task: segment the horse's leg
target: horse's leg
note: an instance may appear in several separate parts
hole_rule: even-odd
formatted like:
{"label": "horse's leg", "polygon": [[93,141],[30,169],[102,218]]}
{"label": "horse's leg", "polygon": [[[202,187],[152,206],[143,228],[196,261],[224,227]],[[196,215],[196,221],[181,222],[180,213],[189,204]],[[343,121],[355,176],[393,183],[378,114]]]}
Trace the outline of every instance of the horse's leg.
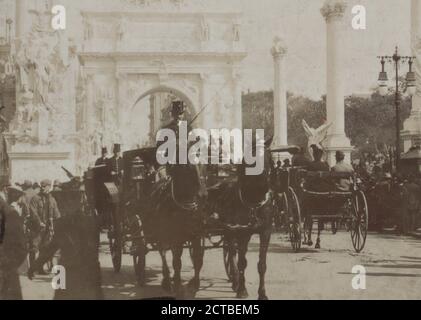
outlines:
{"label": "horse's leg", "polygon": [[320,240],[321,231],[323,230],[324,226],[324,225],[323,221],[320,221],[319,219],[318,224],[318,233],[315,247],[316,249],[320,249],[321,247],[321,238]]}
{"label": "horse's leg", "polygon": [[307,228],[306,233],[307,231],[307,243],[305,243],[309,246],[312,246],[313,244],[312,239],[312,235],[313,221],[312,217],[306,217]]}
{"label": "horse's leg", "polygon": [[202,246],[202,242],[200,237],[198,237],[193,240],[191,244],[192,246],[192,257],[194,269],[194,278],[189,282],[189,286],[195,290],[196,291],[198,291],[200,287],[200,272],[202,268],[203,264],[204,253],[204,249]]}
{"label": "horse's leg", "polygon": [[162,288],[167,291],[171,291],[171,284],[170,273],[166,257],[166,252],[168,251],[161,247],[160,249],[159,247],[159,253],[161,257],[162,261],[162,267],[163,277],[162,284]]}
{"label": "horse's leg", "polygon": [[227,235],[228,250],[229,252],[228,260],[229,258],[229,265],[232,267],[230,268],[232,279],[232,291],[237,292],[239,285],[239,279],[238,262],[237,253],[238,255],[236,244],[234,237],[229,237],[229,239]]}
{"label": "horse's leg", "polygon": [[258,295],[259,300],[268,300],[268,298],[266,294],[265,283],[265,276],[267,268],[267,261],[266,263],[268,248],[270,243],[271,233],[270,228],[267,228],[267,229],[260,233],[260,246],[259,255],[258,270],[260,279]]}
{"label": "horse's leg", "polygon": [[182,262],[183,244],[178,243],[172,247],[173,261],[174,276],[173,279],[174,283],[174,287],[176,294],[180,294],[182,288],[181,273],[182,266]]}
{"label": "horse's leg", "polygon": [[248,294],[245,283],[245,271],[247,267],[247,262],[246,255],[248,250],[248,246],[251,236],[249,235],[247,236],[240,236],[238,239],[238,262],[239,276],[239,280],[237,292],[237,298],[241,299],[245,299],[248,298]]}

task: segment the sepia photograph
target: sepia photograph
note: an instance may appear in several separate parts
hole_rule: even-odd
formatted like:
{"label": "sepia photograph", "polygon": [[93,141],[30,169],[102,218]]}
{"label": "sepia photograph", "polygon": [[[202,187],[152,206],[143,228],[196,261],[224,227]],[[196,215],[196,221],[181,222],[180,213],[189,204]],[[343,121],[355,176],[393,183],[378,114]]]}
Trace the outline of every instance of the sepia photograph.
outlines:
{"label": "sepia photograph", "polygon": [[266,307],[257,300],[421,300],[421,0],[0,0],[0,300],[162,300],[153,318],[198,318],[230,315],[264,317]]}

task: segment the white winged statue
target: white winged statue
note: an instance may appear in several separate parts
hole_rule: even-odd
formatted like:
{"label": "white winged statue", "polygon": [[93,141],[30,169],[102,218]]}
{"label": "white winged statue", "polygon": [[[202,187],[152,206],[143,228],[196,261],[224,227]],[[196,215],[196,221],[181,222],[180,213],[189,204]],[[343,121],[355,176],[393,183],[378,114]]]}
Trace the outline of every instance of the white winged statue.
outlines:
{"label": "white winged statue", "polygon": [[323,150],[322,142],[326,139],[328,131],[332,125],[332,123],[327,123],[316,129],[310,127],[304,119],[302,123],[304,129],[307,137],[308,139],[308,146],[309,152],[312,158],[311,145],[316,145],[319,149]]}

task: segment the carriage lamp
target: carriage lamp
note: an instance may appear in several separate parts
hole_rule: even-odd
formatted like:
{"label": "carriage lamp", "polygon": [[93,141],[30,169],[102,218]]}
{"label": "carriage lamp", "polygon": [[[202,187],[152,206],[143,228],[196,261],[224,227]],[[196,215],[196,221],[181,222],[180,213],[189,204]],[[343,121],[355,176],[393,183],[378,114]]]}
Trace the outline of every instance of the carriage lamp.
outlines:
{"label": "carriage lamp", "polygon": [[380,72],[378,81],[379,83],[379,93],[384,96],[385,95],[388,93],[388,76],[386,71],[385,73],[385,61],[384,57],[382,57],[381,62],[382,67],[382,71]]}
{"label": "carriage lamp", "polygon": [[138,157],[133,160],[132,165],[131,176],[133,181],[140,181],[145,179],[146,177],[146,169],[143,161]]}

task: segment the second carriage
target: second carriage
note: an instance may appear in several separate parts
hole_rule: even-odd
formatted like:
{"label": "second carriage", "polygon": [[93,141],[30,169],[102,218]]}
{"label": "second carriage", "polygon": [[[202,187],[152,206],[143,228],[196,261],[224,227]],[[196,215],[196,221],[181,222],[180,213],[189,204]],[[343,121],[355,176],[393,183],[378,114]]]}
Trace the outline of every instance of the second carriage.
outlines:
{"label": "second carriage", "polygon": [[[320,247],[320,232],[326,222],[330,222],[332,226],[332,233],[336,233],[339,226],[344,225],[350,233],[353,246],[357,253],[361,252],[365,246],[368,228],[368,209],[366,197],[358,177],[355,173],[311,172],[302,167],[275,168],[273,187],[276,194],[277,203],[276,205],[278,218],[287,229],[292,247],[295,252],[300,252],[302,244],[313,245],[311,238],[313,224],[317,222],[319,227],[316,247]],[[349,189],[345,191],[338,187],[338,181],[347,180]],[[294,146],[272,151],[293,153],[297,151]]]}
{"label": "second carriage", "polygon": [[[325,224],[331,222],[333,233],[336,233],[339,226],[344,226],[346,230],[350,232],[352,244],[355,251],[359,254],[364,248],[366,243],[368,228],[368,207],[365,194],[360,185],[358,176],[354,173],[314,172],[299,169],[296,174],[295,189],[298,196],[302,214],[303,224],[303,243],[310,246],[314,244],[311,239],[313,225],[316,221],[318,225],[318,235],[316,243],[316,248],[320,248],[320,234]],[[345,180],[349,182],[349,189],[345,191],[338,187],[338,181]]]}

